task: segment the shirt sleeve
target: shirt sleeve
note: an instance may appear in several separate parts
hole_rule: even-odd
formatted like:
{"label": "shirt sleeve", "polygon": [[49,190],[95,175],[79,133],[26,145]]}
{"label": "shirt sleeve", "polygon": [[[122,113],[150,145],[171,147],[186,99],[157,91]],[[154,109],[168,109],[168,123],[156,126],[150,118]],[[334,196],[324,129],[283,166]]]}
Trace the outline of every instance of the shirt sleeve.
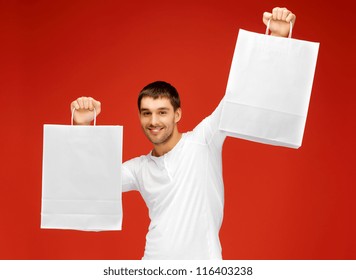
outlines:
{"label": "shirt sleeve", "polygon": [[122,168],[122,192],[126,192],[131,191],[138,190],[138,181],[136,180],[135,171],[135,159],[133,159],[123,163]]}
{"label": "shirt sleeve", "polygon": [[206,117],[194,130],[203,136],[203,141],[209,145],[213,145],[217,148],[221,149],[226,138],[226,132],[219,130],[220,117],[221,117],[224,99],[222,99],[217,107],[210,116]]}

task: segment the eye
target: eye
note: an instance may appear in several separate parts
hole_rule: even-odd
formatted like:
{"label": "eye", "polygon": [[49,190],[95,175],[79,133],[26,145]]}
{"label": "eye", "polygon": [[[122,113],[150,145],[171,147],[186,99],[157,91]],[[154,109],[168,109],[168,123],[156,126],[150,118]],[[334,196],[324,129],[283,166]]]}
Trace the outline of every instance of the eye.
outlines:
{"label": "eye", "polygon": [[159,114],[162,115],[166,115],[168,113],[165,111],[160,111]]}
{"label": "eye", "polygon": [[141,114],[146,117],[150,115],[151,115],[151,113],[147,111],[145,111],[141,113]]}

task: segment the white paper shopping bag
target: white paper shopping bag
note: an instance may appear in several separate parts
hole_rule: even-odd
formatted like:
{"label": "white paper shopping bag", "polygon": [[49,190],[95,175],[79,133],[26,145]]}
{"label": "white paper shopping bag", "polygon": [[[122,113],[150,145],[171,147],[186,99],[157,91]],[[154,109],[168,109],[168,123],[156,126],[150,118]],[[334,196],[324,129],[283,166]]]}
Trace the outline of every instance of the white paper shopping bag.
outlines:
{"label": "white paper shopping bag", "polygon": [[113,230],[121,230],[122,217],[121,186],[122,140],[122,126],[95,126],[51,125],[44,125],[43,167],[42,196],[41,228],[64,229],[69,229],[90,231]]}
{"label": "white paper shopping bag", "polygon": [[276,37],[265,34],[258,34],[240,29],[239,32],[229,76],[219,128],[224,131],[230,136],[268,144],[297,148],[301,146],[307,114],[319,47],[319,43],[310,42],[288,38]]}

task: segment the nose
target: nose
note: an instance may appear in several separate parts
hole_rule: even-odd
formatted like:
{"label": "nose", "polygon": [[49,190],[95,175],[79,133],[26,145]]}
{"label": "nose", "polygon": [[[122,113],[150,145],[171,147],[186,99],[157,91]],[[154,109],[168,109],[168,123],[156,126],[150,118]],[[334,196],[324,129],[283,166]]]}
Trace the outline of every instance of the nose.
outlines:
{"label": "nose", "polygon": [[158,115],[153,113],[151,116],[151,125],[153,126],[157,126],[159,123],[159,117]]}

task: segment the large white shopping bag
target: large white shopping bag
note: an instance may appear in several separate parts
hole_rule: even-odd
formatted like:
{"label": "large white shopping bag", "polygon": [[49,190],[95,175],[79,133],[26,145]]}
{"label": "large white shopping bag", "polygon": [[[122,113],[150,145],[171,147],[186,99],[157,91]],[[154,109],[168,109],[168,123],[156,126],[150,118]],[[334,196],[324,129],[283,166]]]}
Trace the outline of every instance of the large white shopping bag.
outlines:
{"label": "large white shopping bag", "polygon": [[[259,34],[240,29],[230,70],[219,128],[224,131],[230,136],[268,144],[296,148],[301,146],[306,120],[319,47],[319,43],[305,41],[287,38],[268,36],[268,26],[265,34]],[[291,24],[290,36],[292,30]]]}
{"label": "large white shopping bag", "polygon": [[122,140],[122,126],[96,126],[94,121],[94,126],[52,125],[44,125],[43,160],[42,201],[41,228],[82,230],[89,231],[114,230],[121,230],[122,217],[121,186]]}

